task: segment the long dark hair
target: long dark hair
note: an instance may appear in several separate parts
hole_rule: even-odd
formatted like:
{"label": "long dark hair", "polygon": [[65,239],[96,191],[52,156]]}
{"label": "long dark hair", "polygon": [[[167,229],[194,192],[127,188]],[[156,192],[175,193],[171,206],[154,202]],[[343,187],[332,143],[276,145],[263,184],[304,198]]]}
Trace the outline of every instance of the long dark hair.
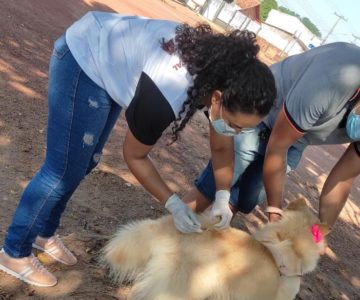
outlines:
{"label": "long dark hair", "polygon": [[276,90],[274,78],[269,68],[257,58],[259,47],[256,43],[256,35],[248,31],[235,30],[227,34],[214,33],[208,24],[201,24],[193,28],[187,24],[181,24],[176,29],[175,41],[162,41],[162,48],[170,53],[177,52],[188,71],[194,78],[193,85],[189,87],[187,92],[188,96],[172,127],[172,142],[176,141],[180,132],[198,109],[204,106],[203,97],[219,89],[222,93],[224,107],[232,113],[239,111],[246,113],[264,116],[268,113],[273,105],[276,95]]}

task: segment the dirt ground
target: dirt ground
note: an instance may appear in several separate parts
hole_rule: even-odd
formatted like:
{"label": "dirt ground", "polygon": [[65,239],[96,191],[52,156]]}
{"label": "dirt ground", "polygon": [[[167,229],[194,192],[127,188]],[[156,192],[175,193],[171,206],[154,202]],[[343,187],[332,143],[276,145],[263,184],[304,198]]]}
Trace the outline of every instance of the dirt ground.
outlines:
{"label": "dirt ground", "polygon": [[[0,0],[0,240],[1,244],[22,190],[39,167],[44,157],[47,109],[47,86],[48,64],[53,42],[72,22],[89,10],[102,10],[184,21],[192,24],[204,20],[179,2],[172,0],[144,0],[140,1],[92,0]],[[115,299],[126,293],[127,288],[121,288],[107,280],[106,271],[97,266],[97,255],[99,250],[119,225],[135,219],[160,216],[166,212],[136,181],[124,164],[121,148],[127,123],[120,119],[105,149],[101,164],[84,180],[72,199],[63,217],[59,233],[79,259],[79,263],[72,267],[65,267],[53,262],[43,255],[38,256],[60,279],[55,288],[35,288],[22,283],[0,272],[0,299]],[[303,277],[302,287],[297,299],[360,299],[360,213],[360,183],[357,179],[350,197],[329,239],[329,248],[322,258],[316,271]],[[170,147],[166,146],[166,139],[162,139],[151,154],[161,173],[172,189],[182,194],[190,187],[194,178],[205,165],[209,157],[207,137],[207,121],[198,114],[184,132],[182,140]],[[302,193],[309,201],[314,209],[318,208],[318,197],[327,174],[344,150],[345,146],[310,147],[306,152],[298,169],[288,176],[286,199],[290,200]],[[236,215],[233,225],[251,232],[267,220],[259,207],[252,215]]]}

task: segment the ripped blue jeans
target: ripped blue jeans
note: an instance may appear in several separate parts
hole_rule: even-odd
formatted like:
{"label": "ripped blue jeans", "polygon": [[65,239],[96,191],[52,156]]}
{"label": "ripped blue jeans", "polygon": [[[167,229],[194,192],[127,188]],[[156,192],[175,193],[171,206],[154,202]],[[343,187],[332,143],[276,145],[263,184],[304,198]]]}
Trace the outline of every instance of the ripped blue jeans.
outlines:
{"label": "ripped blue jeans", "polygon": [[[262,172],[268,137],[263,137],[263,131],[268,133],[264,135],[271,135],[269,130],[262,121],[252,132],[240,134],[234,137],[234,144],[235,158],[233,180],[230,195],[230,202],[237,210],[247,214],[251,212],[257,205],[266,199],[266,195],[263,182]],[[195,185],[199,192],[207,198],[210,203],[215,200],[216,187],[211,160],[195,181]],[[302,152],[292,145],[287,152],[287,173],[296,168],[302,156]]]}
{"label": "ripped blue jeans", "polygon": [[38,235],[45,238],[53,235],[59,226],[60,218],[71,196],[81,181],[98,163],[105,143],[120,114],[121,107],[113,101],[106,91],[95,84],[81,69],[73,57],[67,45],[63,34],[55,43],[49,70],[48,105],[48,119],[46,158],[41,168],[26,187],[18,205],[7,233],[3,248],[9,256],[18,258],[29,256],[32,248],[32,243]]}

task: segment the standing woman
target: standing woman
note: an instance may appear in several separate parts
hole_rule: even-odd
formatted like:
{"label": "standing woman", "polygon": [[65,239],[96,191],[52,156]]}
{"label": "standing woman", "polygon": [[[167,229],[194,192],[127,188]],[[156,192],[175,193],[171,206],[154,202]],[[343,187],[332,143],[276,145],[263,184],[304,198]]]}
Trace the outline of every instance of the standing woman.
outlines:
{"label": "standing woman", "polygon": [[148,154],[165,129],[172,123],[173,141],[177,139],[180,132],[198,109],[209,108],[210,132],[210,142],[215,175],[220,197],[214,205],[214,213],[222,217],[218,228],[226,226],[231,216],[228,211],[227,196],[231,184],[234,157],[232,136],[247,128],[255,127],[272,107],[276,92],[273,76],[268,67],[257,59],[258,47],[253,33],[236,31],[226,35],[212,32],[210,26],[203,24],[195,27],[170,21],[149,19],[102,12],[90,12],[72,25],[56,42],[50,63],[49,80],[49,109],[46,158],[40,170],[25,189],[10,226],[0,256],[0,269],[28,283],[39,286],[54,286],[57,282],[56,277],[46,270],[31,253],[33,247],[44,251],[60,262],[71,266],[78,261],[55,234],[67,202],[81,181],[98,163],[105,143],[122,109],[126,109],[125,114],[129,129],[126,134],[123,150],[125,160],[129,168],[143,186],[172,213],[176,227],[183,232],[201,232],[200,225],[194,213],[163,181],[149,158]]}

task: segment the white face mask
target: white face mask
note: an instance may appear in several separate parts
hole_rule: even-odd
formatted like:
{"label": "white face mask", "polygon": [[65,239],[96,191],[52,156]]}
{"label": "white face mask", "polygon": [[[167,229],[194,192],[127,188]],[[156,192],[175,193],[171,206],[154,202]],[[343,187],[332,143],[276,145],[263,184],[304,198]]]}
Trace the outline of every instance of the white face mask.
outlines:
{"label": "white face mask", "polygon": [[252,128],[243,128],[239,131],[236,130],[228,125],[222,117],[222,106],[221,104],[220,111],[220,117],[219,119],[213,120],[212,116],[211,115],[211,106],[209,109],[209,119],[214,129],[218,134],[228,136],[234,136],[240,133],[245,133],[254,131],[254,129]]}

